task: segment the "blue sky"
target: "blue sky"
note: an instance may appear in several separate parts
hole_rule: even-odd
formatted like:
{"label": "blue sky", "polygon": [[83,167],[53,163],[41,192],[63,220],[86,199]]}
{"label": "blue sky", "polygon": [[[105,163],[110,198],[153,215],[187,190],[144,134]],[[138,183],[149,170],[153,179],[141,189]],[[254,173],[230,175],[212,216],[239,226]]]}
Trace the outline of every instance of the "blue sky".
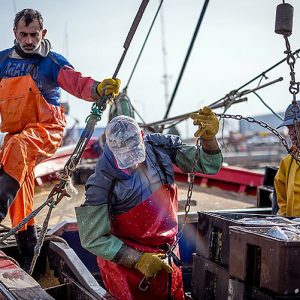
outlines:
{"label": "blue sky", "polygon": [[[276,6],[282,1],[238,0],[215,1],[211,0],[198,35],[169,116],[173,116],[192,111],[216,101],[232,90],[239,87],[284,57],[285,44],[282,36],[275,34],[274,30]],[[106,1],[98,0],[38,0],[0,0],[0,48],[4,49],[12,46],[13,39],[12,26],[15,12],[28,7],[40,10],[45,20],[45,26],[48,30],[47,38],[51,41],[54,51],[65,55],[77,70],[98,80],[112,76],[123,51],[123,44],[141,1],[133,0]],[[164,72],[163,63],[161,28],[162,24],[160,16],[157,20],[128,89],[128,95],[147,123],[159,120],[165,115],[166,105],[163,77]],[[200,0],[165,0],[163,6],[167,70],[169,81],[169,98],[172,93],[204,2]],[[263,89],[259,94],[275,111],[283,111],[293,99],[288,90],[289,84],[289,69],[286,62],[273,71],[267,74],[270,81],[284,76],[284,81]],[[118,76],[125,86],[160,1],[150,1]],[[249,95],[247,103],[237,105],[231,108],[228,113],[252,116],[269,112],[255,95]],[[72,116],[80,120],[81,126],[90,111],[91,104],[63,94],[63,98],[69,102]],[[290,38],[291,47],[293,51],[300,48],[300,3],[295,0],[286,1],[294,6],[294,20],[293,33]],[[180,127],[185,134],[189,134],[191,130],[191,120]],[[299,59],[296,63],[296,80],[300,80]],[[106,112],[98,126],[105,126],[107,118]],[[254,88],[259,81],[247,87]],[[68,126],[72,126],[71,119]]]}

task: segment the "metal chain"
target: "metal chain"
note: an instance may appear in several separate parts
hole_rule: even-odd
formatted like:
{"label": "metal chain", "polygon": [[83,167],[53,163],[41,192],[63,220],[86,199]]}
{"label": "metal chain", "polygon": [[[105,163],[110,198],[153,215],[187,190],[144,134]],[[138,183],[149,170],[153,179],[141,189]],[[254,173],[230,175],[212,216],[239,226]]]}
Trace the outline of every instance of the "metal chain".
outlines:
{"label": "metal chain", "polygon": [[290,152],[288,144],[285,138],[281,136],[281,135],[277,130],[270,126],[266,123],[262,121],[256,119],[252,117],[243,117],[242,115],[238,115],[224,114],[225,113],[220,114],[216,113],[216,116],[220,118],[228,119],[232,119],[240,121],[240,120],[244,120],[250,123],[254,123],[268,130],[274,134],[281,142],[288,152],[289,150]]}
{"label": "metal chain", "polygon": [[176,247],[181,239],[183,234],[183,231],[187,222],[188,212],[189,214],[191,203],[192,195],[194,182],[195,174],[195,170],[200,157],[200,148],[201,144],[200,139],[199,137],[196,142],[196,150],[194,159],[190,173],[188,173],[188,180],[187,180],[189,184],[187,194],[187,198],[185,206],[185,211],[184,220],[181,228],[179,232],[177,233],[175,242],[172,245],[165,254],[165,257],[170,257],[173,251]]}
{"label": "metal chain", "polygon": [[191,201],[193,189],[195,174],[195,170],[200,157],[200,150],[201,142],[199,137],[196,142],[196,151],[193,163],[192,168],[190,173],[188,173],[188,182],[189,184],[187,194],[187,201],[185,207],[184,224],[187,222],[188,212],[189,214],[191,203]]}
{"label": "metal chain", "polygon": [[286,47],[287,50],[283,53],[287,54],[287,64],[289,65],[290,69],[290,78],[291,76],[289,91],[293,96],[293,102],[296,102],[296,96],[299,92],[300,87],[299,86],[300,83],[295,81],[295,70],[294,72],[296,59],[295,57],[291,50],[290,44],[287,36],[285,34],[284,36]]}
{"label": "metal chain", "polygon": [[294,115],[293,124],[294,133],[293,137],[293,141],[294,145],[298,145],[299,143],[299,135],[298,130],[299,124],[298,119],[297,117],[300,111],[300,110],[299,106],[296,100],[296,96],[299,92],[299,82],[296,82],[295,75],[295,70],[294,72],[296,59],[295,57],[291,50],[290,44],[287,35],[284,35],[285,42],[286,46],[286,51],[283,53],[287,54],[287,64],[289,65],[290,69],[290,78],[291,76],[289,91],[292,94],[293,98],[292,102],[293,108],[292,106],[292,111]]}
{"label": "metal chain", "polygon": [[289,154],[295,159],[296,163],[300,166],[300,158],[298,153],[293,147],[290,149],[287,141],[286,140],[277,130],[270,126],[266,123],[262,121],[254,119],[253,117],[244,117],[241,115],[220,114],[219,114],[216,113],[216,117],[217,116],[221,118],[240,120],[244,120],[250,123],[254,123],[268,130],[278,138],[286,149],[288,153]]}

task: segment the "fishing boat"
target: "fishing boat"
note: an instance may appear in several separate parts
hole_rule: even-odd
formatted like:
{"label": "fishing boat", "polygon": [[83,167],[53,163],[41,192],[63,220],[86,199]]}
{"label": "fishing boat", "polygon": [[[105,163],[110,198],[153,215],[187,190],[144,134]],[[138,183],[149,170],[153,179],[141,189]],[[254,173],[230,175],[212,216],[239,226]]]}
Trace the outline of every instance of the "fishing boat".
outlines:
{"label": "fishing boat", "polygon": [[[181,260],[185,299],[236,299],[300,299],[300,264],[299,259],[300,243],[297,236],[300,221],[295,218],[283,218],[272,214],[272,184],[276,169],[266,167],[265,173],[225,165],[215,176],[196,173],[191,177],[174,166],[176,183],[186,192],[192,184],[194,197],[180,196],[181,210],[178,215],[180,237],[178,241]],[[38,228],[42,243],[36,264],[39,268],[39,274],[28,274],[20,268],[19,261],[21,260],[12,231],[5,223],[1,224],[0,231],[0,299],[114,299],[104,287],[96,261],[96,257],[81,246],[76,220],[72,218],[55,222],[48,228],[47,222]],[[75,182],[82,186],[92,171],[99,155],[93,146],[99,140],[90,138],[97,119],[89,118],[86,129],[76,145],[68,145],[60,148],[57,153],[37,166],[35,173],[37,186],[42,190],[48,183],[53,187],[44,203],[37,202],[38,207],[37,214],[48,205],[50,213],[54,208],[63,210],[61,214],[65,217],[63,208],[69,208],[76,203],[67,202],[64,196],[69,196],[65,189],[66,182],[63,175],[72,175]],[[244,102],[246,94],[278,82],[281,78],[247,91],[240,91],[244,86],[210,105],[211,108],[224,107],[224,114],[218,115],[222,118],[244,119],[225,114],[225,110],[234,104]],[[147,131],[163,131],[167,125],[173,125],[187,118],[190,113],[168,119],[169,106],[164,120],[140,125]],[[122,97],[111,107],[110,118],[121,110],[124,114],[124,102],[127,115],[131,115],[131,104],[127,101],[123,102]],[[212,206],[203,209],[201,199],[197,193],[200,187],[210,197],[205,201]],[[97,104],[101,112],[105,110],[108,98]],[[257,121],[258,124],[274,132],[266,123]],[[207,5],[206,1],[199,21],[200,25]],[[254,122],[254,118],[243,118],[247,121]],[[265,71],[255,79],[265,76]],[[222,202],[218,210],[216,202]],[[240,202],[244,205],[232,208]],[[231,201],[228,207],[223,203]],[[220,198],[216,201],[217,195],[217,190]],[[170,102],[174,100],[175,92]],[[47,196],[42,192],[42,198]],[[245,196],[250,198],[241,200]],[[52,199],[57,196],[56,202]]]}

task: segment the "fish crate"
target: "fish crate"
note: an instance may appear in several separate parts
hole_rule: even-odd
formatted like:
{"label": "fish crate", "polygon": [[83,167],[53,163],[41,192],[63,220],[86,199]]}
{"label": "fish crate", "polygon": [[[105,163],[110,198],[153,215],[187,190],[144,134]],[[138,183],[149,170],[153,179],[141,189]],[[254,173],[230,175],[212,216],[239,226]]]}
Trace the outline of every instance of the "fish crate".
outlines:
{"label": "fish crate", "polygon": [[193,253],[193,268],[191,286],[191,295],[193,299],[210,300],[222,300],[227,299],[228,293],[229,271],[221,266],[215,263],[200,255]]}
{"label": "fish crate", "polygon": [[[256,219],[256,225],[260,220],[265,221],[265,224],[257,225],[258,226],[270,226],[271,221],[275,224],[287,224],[292,223],[290,219],[277,216],[273,216],[269,214],[258,214],[230,212],[198,212],[198,236],[196,242],[196,253],[205,257],[227,268],[229,265],[229,251],[230,245],[229,230],[229,226],[254,226],[253,223]],[[247,223],[242,220],[246,218],[249,220]]]}
{"label": "fish crate", "polygon": [[230,276],[240,280],[250,285],[281,295],[296,295],[300,300],[300,241],[293,241],[285,240],[266,235],[267,231],[275,227],[237,227],[235,226],[230,228],[230,249],[229,272]]}
{"label": "fish crate", "polygon": [[266,291],[267,290],[260,289],[252,285],[249,285],[244,282],[240,281],[236,279],[231,278],[229,279],[228,296],[228,300],[254,300],[252,299],[261,300],[286,300],[299,299],[300,297],[297,295],[281,295],[274,293]]}

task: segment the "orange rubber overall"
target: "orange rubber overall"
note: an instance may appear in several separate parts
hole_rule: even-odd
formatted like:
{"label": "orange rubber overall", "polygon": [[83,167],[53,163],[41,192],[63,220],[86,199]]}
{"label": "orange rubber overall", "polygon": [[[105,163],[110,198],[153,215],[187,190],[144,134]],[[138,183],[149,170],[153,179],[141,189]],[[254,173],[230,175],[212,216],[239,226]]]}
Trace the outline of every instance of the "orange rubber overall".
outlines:
{"label": "orange rubber overall", "polygon": [[[5,172],[17,180],[20,185],[20,189],[17,194],[15,199],[9,210],[11,221],[13,227],[19,224],[21,220],[29,215],[33,209],[34,186],[35,180],[34,173],[34,169],[37,164],[54,154],[61,142],[64,128],[66,124],[63,108],[49,104],[43,97],[32,77],[29,75],[10,78],[5,78],[0,81],[0,102],[1,124],[1,131],[7,133],[0,151],[0,164],[4,169]],[[36,222],[32,219],[20,230],[26,230],[28,225],[32,225]]]}

